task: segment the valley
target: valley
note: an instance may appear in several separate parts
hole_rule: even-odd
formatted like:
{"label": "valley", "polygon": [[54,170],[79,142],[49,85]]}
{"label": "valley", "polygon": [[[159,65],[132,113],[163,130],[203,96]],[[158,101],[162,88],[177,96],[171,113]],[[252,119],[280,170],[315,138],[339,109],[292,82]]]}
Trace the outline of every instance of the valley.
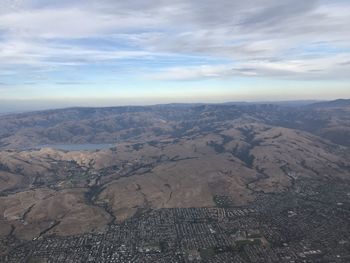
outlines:
{"label": "valley", "polygon": [[[165,211],[193,211],[188,209],[253,209],[261,205],[263,214],[274,207],[268,207],[274,199],[277,207],[281,205],[277,199],[292,195],[301,202],[305,202],[303,195],[310,183],[320,185],[327,181],[336,185],[349,183],[350,153],[347,140],[329,134],[347,133],[349,106],[331,108],[325,107],[288,108],[289,112],[294,110],[296,116],[302,110],[323,128],[315,130],[306,118],[293,122],[284,122],[286,108],[274,105],[207,105],[178,107],[167,105],[140,108],[69,109],[21,114],[16,120],[7,116],[0,117],[1,128],[0,177],[0,238],[6,246],[0,252],[3,256],[16,252],[16,247],[21,244],[37,244],[51,238],[63,239],[76,236],[108,234],[110,228],[121,227],[129,222],[137,222],[149,214]],[[343,191],[344,196],[337,201],[345,205],[349,199]],[[344,205],[344,213],[349,213],[348,207]],[[237,240],[229,246],[236,247]],[[80,116],[78,120],[73,120],[74,116]],[[346,219],[340,215],[339,220]],[[332,131],[326,134],[323,130]]]}

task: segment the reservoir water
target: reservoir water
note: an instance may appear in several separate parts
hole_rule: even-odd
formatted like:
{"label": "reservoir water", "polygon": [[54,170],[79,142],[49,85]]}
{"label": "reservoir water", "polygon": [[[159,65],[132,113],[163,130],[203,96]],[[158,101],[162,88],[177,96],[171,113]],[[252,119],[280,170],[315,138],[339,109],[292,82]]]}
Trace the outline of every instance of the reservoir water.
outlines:
{"label": "reservoir water", "polygon": [[51,148],[66,151],[93,151],[98,150],[107,149],[111,148],[115,146],[115,144],[53,144],[49,145],[42,145],[37,148]]}

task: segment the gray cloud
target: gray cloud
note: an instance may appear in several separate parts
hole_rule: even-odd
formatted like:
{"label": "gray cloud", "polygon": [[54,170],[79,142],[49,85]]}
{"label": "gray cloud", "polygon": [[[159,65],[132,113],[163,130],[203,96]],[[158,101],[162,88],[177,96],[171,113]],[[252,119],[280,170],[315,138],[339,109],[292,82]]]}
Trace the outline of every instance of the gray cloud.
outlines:
{"label": "gray cloud", "polygon": [[[227,60],[227,66],[219,65],[203,65],[200,70],[192,68],[185,64],[159,70],[159,74],[164,76],[164,72],[174,72],[195,71],[197,77],[219,77],[238,74],[253,74],[265,76],[292,75],[304,77],[305,72],[313,72],[315,76],[349,75],[347,64],[350,45],[349,15],[350,3],[342,1],[310,0],[306,1],[284,0],[262,0],[258,1],[246,0],[198,0],[194,1],[176,0],[172,1],[158,0],[133,0],[125,1],[103,0],[87,0],[83,1],[71,0],[54,1],[34,0],[3,0],[0,5],[0,68],[12,68],[21,66],[30,67],[34,70],[45,68],[70,67],[85,64],[136,58],[149,59],[160,57],[164,59],[179,56],[194,56],[215,58],[219,60]],[[87,42],[101,40],[111,43],[108,47],[103,44],[89,47],[71,40],[83,39]],[[320,41],[327,47],[310,56],[309,47],[318,49]],[[338,48],[336,61],[331,60]],[[326,66],[318,65],[321,60]],[[226,70],[232,67],[236,70]]]}
{"label": "gray cloud", "polygon": [[274,23],[282,23],[291,19],[295,19],[302,18],[306,14],[313,11],[317,6],[318,0],[300,1],[289,0],[285,1],[280,1],[273,5],[263,8],[257,12],[250,15],[242,21],[242,24],[246,26],[254,25],[267,26],[271,27]]}

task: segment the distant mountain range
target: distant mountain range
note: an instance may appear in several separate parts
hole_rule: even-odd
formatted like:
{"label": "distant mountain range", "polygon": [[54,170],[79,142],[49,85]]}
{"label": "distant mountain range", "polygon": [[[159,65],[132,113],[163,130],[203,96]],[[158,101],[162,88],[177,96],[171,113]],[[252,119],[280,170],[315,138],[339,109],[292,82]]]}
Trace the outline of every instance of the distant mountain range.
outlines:
{"label": "distant mountain range", "polygon": [[[97,108],[73,108],[32,112],[0,116],[0,256],[20,247],[22,240],[39,240],[52,236],[69,236],[108,230],[108,225],[120,230],[119,224],[135,218],[147,218],[146,213],[163,208],[211,208],[230,208],[240,206],[256,205],[258,200],[265,204],[263,198],[296,195],[309,207],[309,201],[304,198],[306,192],[313,201],[318,190],[312,190],[316,183],[328,186],[330,182],[343,186],[347,184],[350,170],[350,107],[348,101],[340,101],[316,103],[292,108],[291,103],[275,104],[230,103],[224,104],[182,104]],[[286,220],[295,220],[289,218],[289,207],[274,214],[285,213]],[[300,203],[290,198],[296,211],[300,212]],[[342,190],[337,195],[344,196],[336,202],[344,202],[346,190]],[[167,229],[175,229],[174,222],[167,225]],[[220,224],[227,223],[217,214]],[[336,210],[345,217],[345,210]],[[223,231],[229,240],[233,236]],[[322,196],[332,191],[324,190]],[[331,203],[332,210],[338,205]],[[227,224],[231,229],[237,226]],[[276,204],[270,204],[273,210]],[[281,233],[286,232],[282,226]]]}
{"label": "distant mountain range", "polygon": [[[167,107],[172,107],[177,108],[186,107],[184,108],[202,105],[248,105],[269,104],[285,106],[290,106],[294,107],[310,105],[321,103],[331,103],[341,101],[348,101],[345,99],[338,99],[340,100],[330,101],[308,100],[302,100],[280,101],[261,101],[255,102],[237,101],[221,103],[181,103],[159,104],[152,106]],[[4,115],[20,113],[34,111],[41,111],[45,110],[50,109],[50,103],[46,103],[37,101],[29,101],[25,102],[21,101],[6,101],[0,99],[0,115]],[[53,109],[72,108],[69,106],[60,106],[58,105]],[[86,108],[85,106],[81,108]]]}
{"label": "distant mountain range", "polygon": [[323,108],[340,107],[349,107],[350,105],[350,99],[337,99],[339,100],[327,101],[314,103],[309,105],[310,107],[319,108]]}
{"label": "distant mountain range", "polygon": [[252,122],[307,131],[341,145],[350,145],[349,100],[336,100],[336,101],[312,103],[297,107],[290,107],[291,103],[283,104],[254,104],[250,103],[206,104],[172,104],[168,105],[91,108],[82,107],[32,112],[0,116],[0,149],[26,149],[40,145],[78,143],[112,143],[150,138],[184,136],[200,123],[199,129],[214,130],[212,124],[216,122],[231,121],[249,118]]}

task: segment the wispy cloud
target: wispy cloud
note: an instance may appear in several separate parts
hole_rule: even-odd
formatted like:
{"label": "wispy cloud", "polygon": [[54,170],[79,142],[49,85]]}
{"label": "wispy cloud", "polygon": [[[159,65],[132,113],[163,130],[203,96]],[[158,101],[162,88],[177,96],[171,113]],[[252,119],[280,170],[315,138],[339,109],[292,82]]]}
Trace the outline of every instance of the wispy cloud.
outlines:
{"label": "wispy cloud", "polygon": [[336,55],[338,56],[306,59],[277,61],[261,60],[257,60],[241,61],[234,64],[214,65],[206,65],[186,67],[174,67],[165,69],[149,75],[151,78],[157,80],[192,80],[210,78],[227,78],[247,76],[264,77],[268,76],[270,77],[298,79],[322,79],[326,78],[330,79],[334,78],[341,79],[349,79],[350,65],[348,62],[350,55]]}
{"label": "wispy cloud", "polygon": [[[102,64],[112,67],[123,67],[128,60],[128,67],[135,68],[135,74],[154,80],[177,80],[219,78],[228,78],[239,76],[279,77],[328,79],[350,76],[350,67],[348,63],[350,54],[350,2],[338,0],[331,1],[321,0],[296,1],[292,0],[265,0],[257,1],[235,0],[196,0],[192,1],[180,0],[167,1],[159,0],[134,0],[124,1],[104,0],[69,0],[55,1],[33,0],[3,0],[0,4],[0,77],[5,75],[4,71],[21,74],[25,72],[41,72],[45,70],[59,71],[74,67]],[[192,65],[193,57],[201,58],[203,62],[198,65]],[[208,58],[218,61],[214,63],[207,62]],[[59,80],[54,83],[65,82],[65,80]]]}

